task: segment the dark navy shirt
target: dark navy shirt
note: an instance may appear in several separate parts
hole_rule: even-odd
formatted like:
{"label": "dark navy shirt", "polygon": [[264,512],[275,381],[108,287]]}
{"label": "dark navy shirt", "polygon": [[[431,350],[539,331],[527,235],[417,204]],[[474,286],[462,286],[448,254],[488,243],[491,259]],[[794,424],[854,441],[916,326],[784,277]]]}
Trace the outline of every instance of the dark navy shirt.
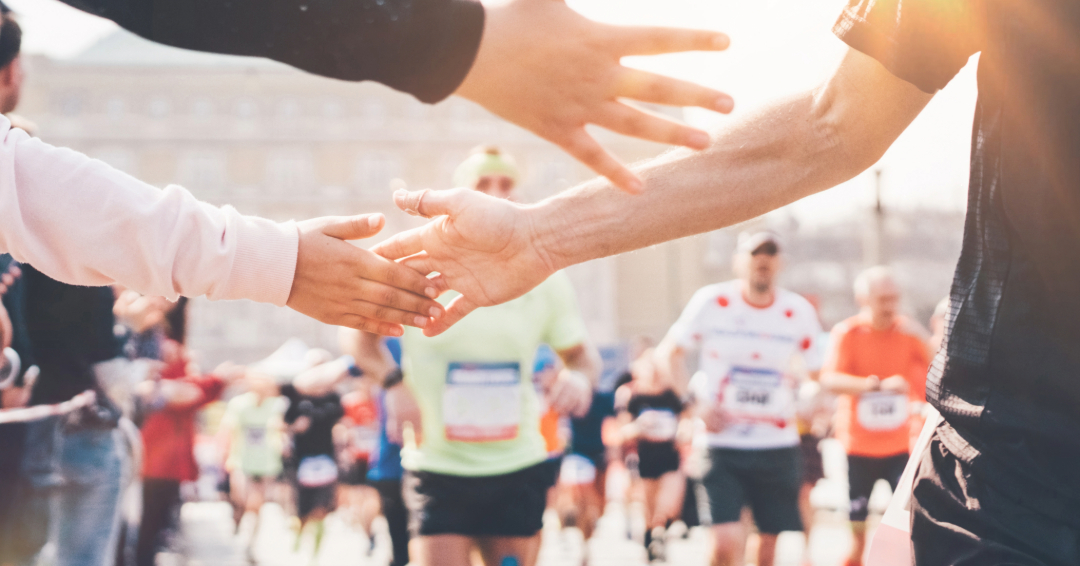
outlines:
{"label": "dark navy shirt", "polygon": [[1068,517],[1080,525],[1075,509],[1080,500],[1080,291],[1080,51],[1080,2],[1067,0],[850,0],[833,31],[853,48],[873,57],[898,77],[931,94],[944,87],[974,53],[981,53],[978,65],[978,99],[973,126],[968,208],[963,247],[952,288],[948,338],[928,374],[927,397],[947,420],[939,432],[945,445],[997,488],[1013,493],[1019,501],[1034,501],[1023,492],[1035,485],[1050,491],[1045,511]]}

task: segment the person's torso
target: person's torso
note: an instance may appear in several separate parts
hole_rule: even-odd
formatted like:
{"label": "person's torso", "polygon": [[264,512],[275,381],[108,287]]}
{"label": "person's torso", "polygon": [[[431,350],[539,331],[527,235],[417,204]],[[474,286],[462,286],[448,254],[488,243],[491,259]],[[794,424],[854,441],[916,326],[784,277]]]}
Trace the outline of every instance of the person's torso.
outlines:
{"label": "person's torso", "polygon": [[876,330],[862,316],[855,316],[841,323],[844,332],[840,340],[842,351],[838,353],[841,372],[857,377],[867,378],[873,374],[882,380],[899,374],[909,382],[909,393],[872,392],[859,395],[840,395],[835,420],[835,434],[849,455],[883,457],[906,453],[910,443],[910,414],[912,403],[921,401],[926,369],[926,348],[919,338],[903,329],[910,323],[902,318],[889,330]]}
{"label": "person's torso", "polygon": [[796,359],[812,347],[814,338],[807,333],[808,324],[799,318],[814,315],[803,306],[805,301],[790,291],[778,289],[773,304],[763,308],[752,306],[743,299],[739,281],[715,285],[715,297],[701,317],[699,370],[705,382],[700,385],[699,401],[707,403],[723,403],[735,420],[722,432],[709,434],[709,445],[720,447],[759,449],[793,446],[799,442],[795,423],[795,388],[799,379],[794,372]]}
{"label": "person's torso", "polygon": [[355,392],[346,395],[342,400],[345,417],[345,422],[349,429],[348,450],[350,457],[356,460],[368,460],[371,454],[377,450],[380,436],[380,427],[377,402],[374,398],[367,394],[361,395]]}
{"label": "person's torso", "polygon": [[1019,2],[999,0],[984,3],[986,44],[979,62],[979,100],[974,124],[970,193],[963,249],[953,285],[949,337],[930,375],[926,396],[975,450],[956,446],[958,452],[991,454],[987,462],[1004,465],[1020,475],[1046,474],[1042,481],[1053,482],[1080,501],[1080,419],[1075,408],[1080,406],[1080,316],[1080,256],[1074,250],[1080,235],[1080,63],[1074,55],[1080,35],[1080,3],[1062,0],[1034,0]]}
{"label": "person's torso", "polygon": [[503,474],[518,470],[543,460],[548,453],[540,429],[541,405],[532,381],[533,357],[544,338],[545,323],[552,307],[545,287],[551,280],[523,296],[505,304],[476,310],[440,336],[427,338],[417,329],[407,328],[403,341],[403,369],[407,385],[415,396],[422,415],[422,444],[415,450],[405,447],[403,458],[406,468],[456,475],[479,476]]}
{"label": "person's torso", "polygon": [[679,420],[683,407],[682,401],[673,390],[668,389],[658,393],[643,393],[633,392],[627,403],[627,411],[632,417],[640,432],[638,437],[641,441],[653,443],[674,443],[678,429]]}

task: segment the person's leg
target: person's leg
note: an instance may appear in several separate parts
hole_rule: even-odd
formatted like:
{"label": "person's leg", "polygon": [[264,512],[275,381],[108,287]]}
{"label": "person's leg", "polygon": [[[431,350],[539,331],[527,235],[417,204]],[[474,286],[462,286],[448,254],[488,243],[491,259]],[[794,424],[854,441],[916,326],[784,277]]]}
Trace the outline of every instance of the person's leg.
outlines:
{"label": "person's leg", "polygon": [[741,521],[736,521],[712,525],[710,529],[711,539],[710,566],[740,566],[744,564],[743,558],[745,554],[746,537],[747,535],[745,527]]}
{"label": "person's leg", "polygon": [[783,531],[799,531],[803,529],[798,502],[801,475],[799,463],[800,457],[797,448],[793,447],[789,449],[777,449],[757,451],[749,455],[753,458],[753,473],[747,475],[746,486],[747,494],[759,532],[759,541],[757,557],[758,566],[773,566],[777,537]]}
{"label": "person's leg", "polygon": [[708,468],[702,478],[702,484],[705,490],[712,519],[710,563],[713,566],[742,566],[746,542],[746,529],[741,520],[742,511],[746,501],[743,481],[739,473],[739,460],[742,451],[719,448],[710,448],[708,455]]}
{"label": "person's leg", "polygon": [[125,472],[124,458],[117,443],[116,430],[91,430],[65,434],[62,458],[63,474],[70,482],[58,491],[58,517],[56,566],[113,566],[120,521],[120,499]]}
{"label": "person's leg", "polygon": [[136,566],[154,566],[154,561],[160,542],[160,535],[170,523],[174,504],[179,498],[180,483],[172,480],[149,478],[144,478],[142,484],[142,516],[136,542]]}
{"label": "person's leg", "polygon": [[474,543],[472,538],[460,535],[444,535],[421,536],[413,538],[413,563],[417,566],[472,566],[470,556]]}
{"label": "person's leg", "polygon": [[517,566],[535,566],[539,552],[541,539],[540,534],[529,537],[481,537],[477,539],[477,544],[480,550],[485,566],[504,566],[508,558],[515,558]]}
{"label": "person's leg", "polygon": [[861,566],[865,550],[866,528],[866,522],[869,512],[868,505],[870,496],[874,486],[880,474],[878,470],[879,458],[848,456],[849,494],[850,506],[849,517],[853,541],[848,560],[848,566]]}
{"label": "person's leg", "polygon": [[[647,478],[644,477],[640,479],[642,486],[644,515],[645,519],[645,531],[643,540],[643,544],[647,552],[651,548],[654,534],[653,529],[657,527],[655,510],[656,502],[656,495],[659,490],[659,479]],[[652,552],[648,554],[652,559]]]}
{"label": "person's leg", "polygon": [[393,554],[391,566],[404,566],[409,563],[409,547],[408,514],[402,495],[402,486],[400,480],[387,480],[374,483],[380,497],[380,503],[383,514],[387,521]]}

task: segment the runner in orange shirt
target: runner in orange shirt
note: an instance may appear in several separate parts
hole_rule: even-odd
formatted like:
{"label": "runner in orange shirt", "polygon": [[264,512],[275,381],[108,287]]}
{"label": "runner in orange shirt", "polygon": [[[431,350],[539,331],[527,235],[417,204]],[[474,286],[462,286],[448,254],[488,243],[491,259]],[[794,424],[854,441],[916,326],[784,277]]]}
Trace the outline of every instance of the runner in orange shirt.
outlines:
{"label": "runner in orange shirt", "polygon": [[899,314],[900,290],[887,267],[873,267],[861,273],[855,281],[855,294],[862,311],[833,328],[830,350],[821,373],[822,386],[840,396],[836,417],[835,435],[848,453],[850,517],[854,540],[847,566],[861,566],[865,543],[865,523],[868,516],[868,501],[875,482],[883,478],[895,489],[909,456],[909,433],[912,410],[925,402],[925,378],[930,362],[926,331],[916,323]]}

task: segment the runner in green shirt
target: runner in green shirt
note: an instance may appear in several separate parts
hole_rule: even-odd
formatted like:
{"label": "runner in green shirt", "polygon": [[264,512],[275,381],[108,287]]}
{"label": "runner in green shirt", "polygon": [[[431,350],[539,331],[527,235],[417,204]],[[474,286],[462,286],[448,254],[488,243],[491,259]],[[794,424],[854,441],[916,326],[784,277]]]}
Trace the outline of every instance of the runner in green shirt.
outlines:
{"label": "runner in green shirt", "polygon": [[[418,542],[414,559],[419,565],[469,566],[471,548],[478,547],[487,566],[497,566],[512,555],[521,566],[533,566],[539,553],[539,535],[548,489],[555,483],[559,461],[549,461],[540,429],[540,416],[550,408],[563,414],[583,415],[588,409],[600,367],[599,354],[590,343],[568,276],[558,272],[534,290],[506,304],[474,312],[442,335],[427,339],[419,329],[408,329],[403,339],[404,384],[412,393],[419,409],[420,433],[403,451],[405,500],[410,510],[410,526]],[[455,173],[455,185],[471,187],[500,198],[513,198],[518,174],[512,160],[493,147],[475,152]],[[566,365],[551,382],[533,386],[532,371],[535,354],[540,344],[550,345]],[[451,292],[440,299],[445,304],[457,294]]]}

